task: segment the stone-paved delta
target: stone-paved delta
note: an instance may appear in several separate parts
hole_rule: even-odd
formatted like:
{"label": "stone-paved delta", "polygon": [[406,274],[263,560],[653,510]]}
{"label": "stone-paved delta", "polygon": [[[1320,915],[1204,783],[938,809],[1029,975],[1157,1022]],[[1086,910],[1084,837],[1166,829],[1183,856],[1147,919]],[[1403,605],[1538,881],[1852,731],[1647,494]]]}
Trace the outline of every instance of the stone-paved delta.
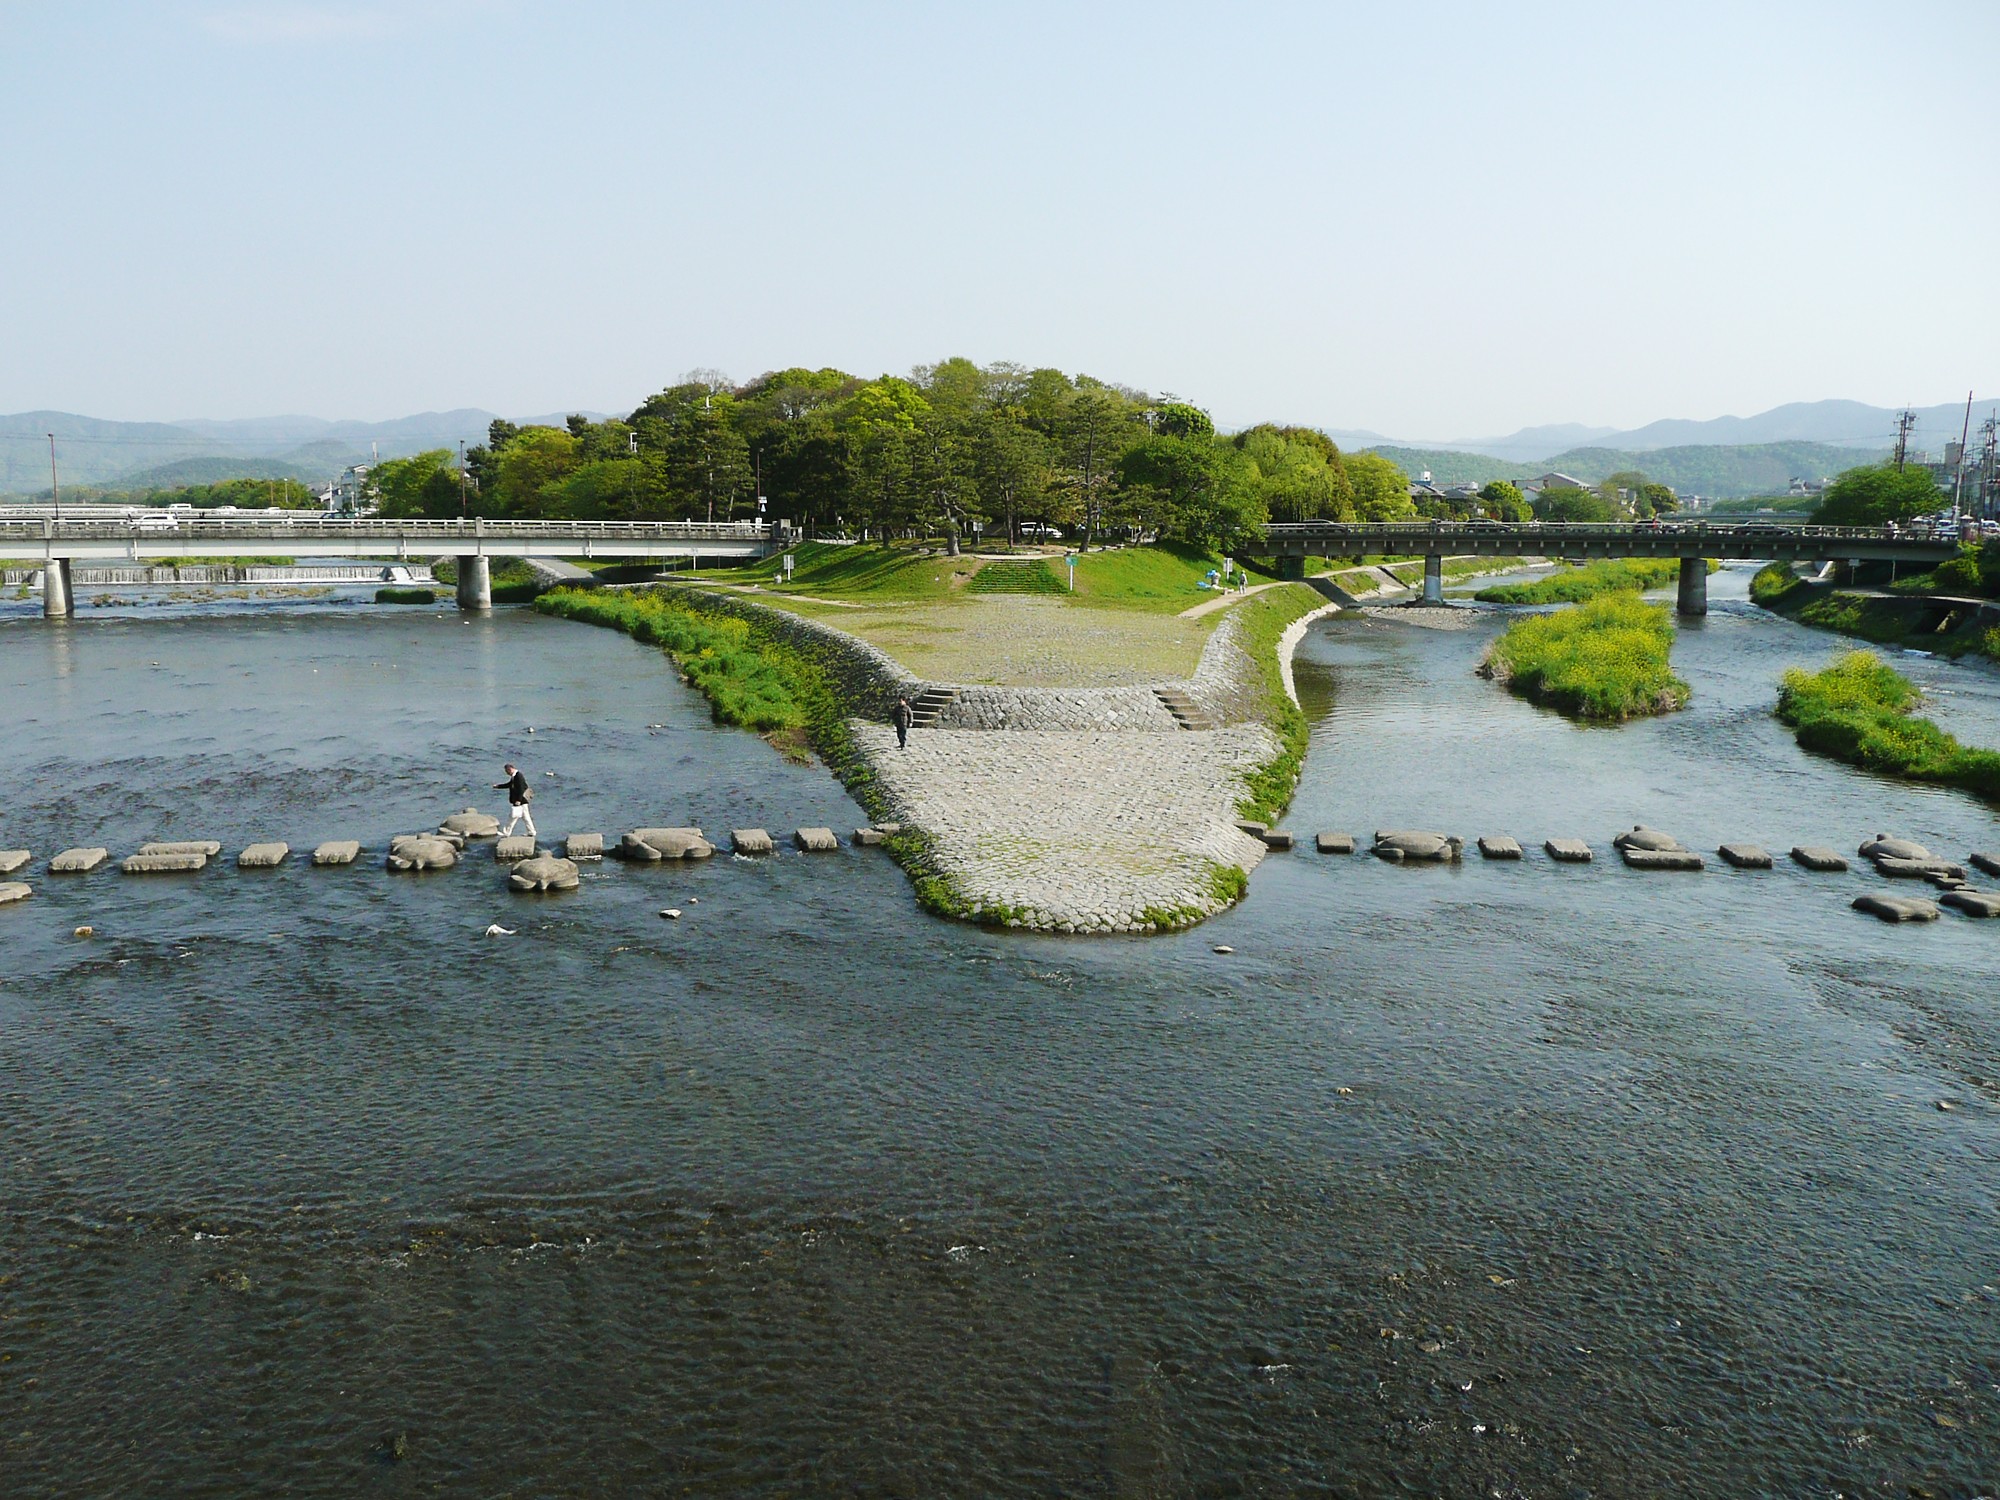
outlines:
{"label": "stone-paved delta", "polygon": [[[829,625],[744,601],[684,591],[689,603],[721,613],[750,614],[802,647],[831,673],[851,710],[850,732],[869,773],[876,816],[902,824],[922,845],[912,873],[942,880],[952,909],[973,919],[1038,930],[1090,933],[1148,932],[1195,922],[1231,904],[1267,846],[1236,827],[1245,774],[1279,756],[1281,744],[1265,723],[1267,688],[1231,616],[1215,627],[1191,680],[1156,685],[1176,692],[1216,727],[1184,730],[1149,686],[1008,688],[923,683],[884,652]],[[927,686],[950,694],[934,725],[914,729],[904,750],[885,721],[899,693],[914,701]],[[1288,633],[1280,652],[1295,644],[1302,630]]]}

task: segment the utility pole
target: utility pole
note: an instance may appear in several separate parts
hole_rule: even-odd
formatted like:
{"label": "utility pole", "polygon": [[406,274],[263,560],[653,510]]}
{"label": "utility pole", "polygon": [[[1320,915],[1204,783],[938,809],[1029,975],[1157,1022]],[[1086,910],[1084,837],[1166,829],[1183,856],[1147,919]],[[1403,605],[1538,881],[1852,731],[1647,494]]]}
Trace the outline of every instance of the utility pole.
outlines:
{"label": "utility pole", "polygon": [[1982,465],[1983,493],[1981,507],[1984,519],[1993,519],[2000,514],[2000,414],[1990,413],[1983,425]]}
{"label": "utility pole", "polygon": [[1897,435],[1894,453],[1894,467],[1900,471],[1905,467],[1908,447],[1908,437],[1916,422],[1916,415],[1913,410],[1905,408],[1897,416]]}
{"label": "utility pole", "polygon": [[1965,450],[1969,435],[1969,421],[1973,395],[1969,390],[1962,428],[1961,441],[1954,475],[1953,496],[1953,516],[1954,526],[1962,524],[1961,509],[1961,496],[1965,463]]}
{"label": "utility pole", "polygon": [[465,518],[467,510],[466,453],[465,441],[461,439],[458,444],[460,461],[459,468],[459,482],[461,505],[461,519]]}
{"label": "utility pole", "polygon": [[60,522],[60,498],[57,471],[55,436],[52,432],[47,434],[50,448],[52,498],[56,520]]}

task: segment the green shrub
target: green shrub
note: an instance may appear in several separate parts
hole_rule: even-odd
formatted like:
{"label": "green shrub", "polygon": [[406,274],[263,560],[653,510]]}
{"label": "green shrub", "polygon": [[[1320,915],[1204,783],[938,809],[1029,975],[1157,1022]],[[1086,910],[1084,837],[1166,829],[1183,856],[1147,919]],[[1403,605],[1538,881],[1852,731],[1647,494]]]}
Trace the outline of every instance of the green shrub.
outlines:
{"label": "green shrub", "polygon": [[374,597],[377,604],[421,605],[434,604],[437,599],[437,591],[423,588],[391,588],[377,589]]}
{"label": "green shrub", "polygon": [[1232,613],[1241,646],[1257,664],[1266,686],[1267,722],[1279,741],[1280,751],[1272,760],[1243,774],[1246,791],[1236,806],[1241,817],[1265,821],[1275,819],[1290,804],[1308,746],[1310,726],[1303,712],[1285,690],[1277,658],[1277,642],[1295,620],[1326,603],[1318,593],[1299,583],[1266,590],[1233,607]]}
{"label": "green shrub", "polygon": [[1804,749],[1878,773],[1957,786],[2000,801],[2000,752],[1965,746],[1933,722],[1914,713],[1922,698],[1916,685],[1868,651],[1854,651],[1814,674],[1795,667],[1784,674],[1776,711]]}
{"label": "green shrub", "polygon": [[1752,601],[1763,607],[1773,608],[1799,590],[1810,587],[1787,563],[1773,562],[1760,569],[1752,578],[1748,591]]}
{"label": "green shrub", "polygon": [[1068,592],[1064,584],[1046,562],[1038,559],[1027,563],[988,563],[975,573],[966,586],[966,593],[981,595],[1004,594],[1058,595]]}
{"label": "green shrub", "polygon": [[1647,604],[1628,591],[1605,595],[1568,610],[1519,620],[1492,645],[1480,670],[1522,696],[1578,719],[1612,722],[1684,708],[1692,693],[1688,684],[1671,673],[1669,657],[1675,631],[1665,608]]}
{"label": "green shrub", "polygon": [[1480,590],[1474,597],[1482,602],[1516,605],[1534,605],[1582,602],[1608,593],[1659,588],[1678,580],[1679,559],[1633,559],[1599,560],[1578,568],[1562,569],[1552,575],[1529,583],[1497,585]]}

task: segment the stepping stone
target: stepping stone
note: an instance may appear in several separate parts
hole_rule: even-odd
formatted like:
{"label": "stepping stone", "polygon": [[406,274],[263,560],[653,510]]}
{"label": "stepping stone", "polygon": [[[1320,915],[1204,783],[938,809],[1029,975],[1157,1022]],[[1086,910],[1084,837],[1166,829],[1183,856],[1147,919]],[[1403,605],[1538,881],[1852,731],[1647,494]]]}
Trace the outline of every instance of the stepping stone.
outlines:
{"label": "stepping stone", "polygon": [[0,850],[0,876],[10,875],[24,867],[30,862],[31,852],[27,850]]}
{"label": "stepping stone", "polygon": [[315,866],[342,866],[353,864],[362,849],[358,841],[335,840],[322,843],[313,851],[312,862]]}
{"label": "stepping stone", "polygon": [[1318,853],[1325,854],[1344,854],[1351,855],[1355,849],[1355,841],[1351,834],[1334,832],[1322,832],[1316,835],[1315,846]]}
{"label": "stepping stone", "polygon": [[1887,858],[1926,860],[1933,857],[1925,846],[1912,841],[1879,834],[1860,845],[1858,852],[1864,857],[1873,860]]}
{"label": "stepping stone", "polygon": [[172,855],[199,853],[205,858],[214,858],[220,855],[222,847],[218,841],[164,841],[144,843],[137,852],[140,856]]}
{"label": "stepping stone", "polygon": [[460,852],[450,840],[426,835],[403,835],[392,839],[385,867],[394,872],[417,872],[450,868],[456,864]]}
{"label": "stepping stone", "polygon": [[888,836],[876,827],[856,828],[852,841],[855,845],[863,847],[873,847],[883,845],[886,841]]}
{"label": "stepping stone", "polygon": [[108,850],[100,847],[81,847],[63,851],[51,858],[48,871],[55,874],[88,873],[100,867],[109,857]]}
{"label": "stepping stone", "polygon": [[32,893],[31,887],[25,883],[15,882],[0,883],[0,906],[14,903],[28,898]]}
{"label": "stepping stone", "polygon": [[1694,851],[1683,849],[1655,849],[1627,846],[1619,850],[1624,861],[1629,868],[1645,870],[1667,870],[1700,871],[1706,869],[1703,857]]}
{"label": "stepping stone", "polygon": [[653,862],[661,860],[704,859],[714,855],[714,846],[705,840],[700,829],[695,827],[675,828],[641,828],[625,835],[614,852],[621,858],[641,862]]}
{"label": "stepping stone", "polygon": [[209,856],[196,848],[180,852],[162,853],[140,853],[126,858],[122,863],[123,874],[179,873],[199,871],[205,867]]}
{"label": "stepping stone", "polygon": [[499,862],[512,863],[536,858],[538,851],[535,838],[526,836],[506,836],[498,839],[494,846],[494,857]]}
{"label": "stepping stone", "polygon": [[744,855],[764,855],[774,852],[774,843],[768,831],[761,829],[738,829],[731,832],[731,846],[734,853]]}
{"label": "stepping stone", "polygon": [[2000,894],[1967,890],[1958,890],[1946,893],[1939,898],[1940,904],[1952,907],[1969,917],[1980,918],[2000,917]]}
{"label": "stepping stone", "polygon": [[481,838],[496,837],[500,834],[501,826],[497,819],[470,808],[449,816],[440,823],[440,831],[459,835],[463,838]]}
{"label": "stepping stone", "polygon": [[1267,830],[1259,836],[1268,850],[1279,852],[1289,851],[1293,848],[1294,836],[1289,831]]}
{"label": "stepping stone", "polygon": [[1482,856],[1489,860],[1520,860],[1523,856],[1522,847],[1516,839],[1506,836],[1481,836],[1477,842]]}
{"label": "stepping stone", "polygon": [[888,835],[893,836],[902,832],[903,825],[899,822],[878,822],[873,825],[876,830]]}
{"label": "stepping stone", "polygon": [[1239,821],[1236,825],[1240,831],[1254,838],[1261,839],[1268,828],[1268,824],[1258,821]]}
{"label": "stepping stone", "polygon": [[1649,851],[1676,851],[1684,848],[1677,839],[1665,833],[1640,825],[1628,832],[1617,835],[1613,840],[1614,847],[1622,851],[1633,849]]}
{"label": "stepping stone", "polygon": [[[2000,877],[2000,857],[1974,851],[1968,856],[1967,863],[1987,874]],[[4,856],[0,856],[0,873],[5,873]]]}
{"label": "stepping stone", "polygon": [[1935,859],[1899,858],[1884,856],[1873,861],[1879,874],[1892,878],[1922,878],[1935,874],[1962,880],[1966,878],[1966,867]]}
{"label": "stepping stone", "polygon": [[1549,857],[1557,862],[1574,863],[1587,863],[1592,861],[1593,855],[1589,845],[1583,840],[1563,838],[1545,839],[1544,848]]}
{"label": "stepping stone", "polygon": [[565,839],[564,856],[571,861],[600,860],[604,853],[604,839],[601,833],[573,833]]}
{"label": "stepping stone", "polygon": [[1873,915],[1886,922],[1898,923],[1903,922],[1936,921],[1941,915],[1936,903],[1920,898],[1870,894],[1856,897],[1851,904],[1853,909]]}
{"label": "stepping stone", "polygon": [[1810,870],[1820,872],[1846,872],[1849,868],[1848,860],[1833,850],[1824,846],[1794,846],[1790,852],[1790,857],[1797,863]]}
{"label": "stepping stone", "polygon": [[832,852],[839,848],[838,840],[829,827],[795,829],[794,841],[798,849],[805,852]]}
{"label": "stepping stone", "polygon": [[1924,877],[1928,883],[1943,890],[1954,890],[1965,888],[1968,884],[1967,880],[1948,873],[1932,871]]}
{"label": "stepping stone", "polygon": [[1440,862],[1455,862],[1462,857],[1463,839],[1434,832],[1417,831],[1377,830],[1373,852],[1382,858],[1384,849],[1399,851],[1401,858],[1406,860]]}
{"label": "stepping stone", "polygon": [[509,872],[507,882],[510,889],[517,892],[532,892],[577,889],[581,882],[576,864],[571,860],[543,854],[515,862]]}
{"label": "stepping stone", "polygon": [[246,848],[238,855],[238,868],[274,868],[284,863],[289,856],[289,845],[283,842],[254,843]]}
{"label": "stepping stone", "polygon": [[1747,869],[1770,869],[1774,865],[1771,856],[1760,846],[1749,844],[1724,844],[1717,849],[1720,856],[1733,867]]}

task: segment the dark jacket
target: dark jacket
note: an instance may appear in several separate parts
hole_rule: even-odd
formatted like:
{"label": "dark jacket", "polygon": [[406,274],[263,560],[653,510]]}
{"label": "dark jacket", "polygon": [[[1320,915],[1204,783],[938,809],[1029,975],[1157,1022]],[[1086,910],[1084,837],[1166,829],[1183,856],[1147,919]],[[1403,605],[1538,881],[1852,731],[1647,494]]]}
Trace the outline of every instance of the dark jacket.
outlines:
{"label": "dark jacket", "polygon": [[913,725],[913,711],[907,702],[899,701],[894,710],[893,719],[896,728],[907,730]]}
{"label": "dark jacket", "polygon": [[507,791],[510,805],[525,805],[529,800],[529,785],[524,773],[518,770],[504,785]]}

